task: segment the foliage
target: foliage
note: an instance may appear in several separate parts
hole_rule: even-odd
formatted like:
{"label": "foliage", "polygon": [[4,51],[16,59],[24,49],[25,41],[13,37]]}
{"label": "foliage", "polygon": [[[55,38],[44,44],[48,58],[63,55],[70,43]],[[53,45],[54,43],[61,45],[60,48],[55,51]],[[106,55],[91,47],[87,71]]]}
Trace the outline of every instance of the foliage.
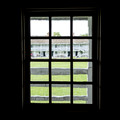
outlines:
{"label": "foliage", "polygon": [[79,35],[82,36],[88,36],[87,32],[86,34]]}
{"label": "foliage", "polygon": [[54,31],[53,36],[61,36],[59,32],[55,32]]}

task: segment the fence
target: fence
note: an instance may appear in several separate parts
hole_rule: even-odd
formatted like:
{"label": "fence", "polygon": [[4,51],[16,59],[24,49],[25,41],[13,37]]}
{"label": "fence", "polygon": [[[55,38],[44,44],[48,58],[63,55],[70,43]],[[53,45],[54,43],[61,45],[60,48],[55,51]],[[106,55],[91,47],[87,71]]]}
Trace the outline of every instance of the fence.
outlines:
{"label": "fence", "polygon": [[[49,101],[49,97],[48,96],[44,96],[34,95],[32,96],[31,97],[31,101]],[[68,95],[64,96],[54,96],[52,97],[52,101],[70,101],[71,97]],[[87,96],[89,95],[85,96],[73,96],[73,101],[80,100],[87,101],[85,102],[90,103],[90,99],[92,99]],[[87,88],[87,91],[90,91],[91,90],[91,86],[87,85],[73,85],[73,88]],[[47,84],[31,84],[31,87],[49,87],[49,85]],[[53,84],[52,87],[70,87],[70,85],[68,84]]]}
{"label": "fence", "polygon": [[[73,96],[73,101],[79,100],[86,101],[86,103],[87,103],[91,104],[92,102],[92,90],[91,85],[73,85],[73,88],[86,88],[87,90],[87,96],[83,95],[85,96]],[[88,81],[91,81],[92,79],[92,73],[91,75],[92,71],[91,72],[92,68],[92,64],[90,62],[89,65],[88,69],[84,69],[76,68],[73,69],[73,74],[88,74]],[[70,73],[70,69],[66,68],[52,68],[51,73],[52,71],[52,75],[69,75]],[[32,75],[48,75],[49,73],[49,72],[48,68],[31,68],[31,70],[30,70]],[[49,101],[49,96],[44,96],[35,95],[31,96],[31,101]],[[71,97],[68,95],[64,96],[52,96],[52,101],[70,101]],[[47,84],[31,84],[31,87],[49,87],[49,85]],[[52,87],[70,87],[70,85],[68,84],[53,84]]]}
{"label": "fence", "polygon": [[[52,68],[52,75],[70,75],[70,69],[68,68]],[[48,75],[49,73],[48,68],[31,68],[31,74],[34,75]],[[84,69],[74,68],[73,70],[73,74],[88,74],[88,69]]]}

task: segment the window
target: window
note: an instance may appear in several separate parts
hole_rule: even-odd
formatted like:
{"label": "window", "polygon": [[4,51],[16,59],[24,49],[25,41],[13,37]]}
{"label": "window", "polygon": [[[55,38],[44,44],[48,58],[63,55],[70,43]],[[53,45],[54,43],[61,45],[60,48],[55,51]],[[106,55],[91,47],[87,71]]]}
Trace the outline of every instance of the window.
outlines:
{"label": "window", "polygon": [[55,45],[55,48],[57,48],[57,45]]}
{"label": "window", "polygon": [[67,12],[60,11],[57,13],[53,11],[48,11],[50,12],[45,11],[33,12],[26,12],[25,21],[25,49],[24,47],[25,52],[24,56],[25,62],[25,91],[26,89],[25,96],[25,103],[31,105],[42,105],[40,106],[49,105],[55,105],[59,107],[66,105],[70,107],[71,105],[74,110],[90,108],[96,108],[98,103],[97,99],[98,95],[97,93],[98,89],[97,85],[98,81],[97,71],[98,66],[97,61],[97,40],[96,25],[97,21],[96,16],[96,12],[85,12],[81,11],[71,12],[67,11]]}

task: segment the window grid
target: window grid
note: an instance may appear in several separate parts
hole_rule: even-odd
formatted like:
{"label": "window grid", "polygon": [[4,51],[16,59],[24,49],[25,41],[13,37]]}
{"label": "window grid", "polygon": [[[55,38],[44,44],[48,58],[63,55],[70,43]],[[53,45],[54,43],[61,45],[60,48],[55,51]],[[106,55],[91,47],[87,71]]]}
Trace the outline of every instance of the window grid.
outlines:
{"label": "window grid", "polygon": [[[91,39],[92,41],[92,45],[93,43],[93,36],[84,36],[86,37],[81,36],[77,37],[72,35],[73,33],[73,16],[70,16],[70,35],[69,37],[67,36],[54,37],[50,35],[53,33],[51,31],[51,20],[52,16],[49,16],[49,36],[47,37],[43,37],[37,36],[39,37],[34,37],[30,36],[29,38],[34,40],[35,39],[49,39],[49,58],[47,59],[31,59],[30,55],[29,58],[30,58],[29,63],[30,65],[30,62],[40,62],[44,61],[48,62],[49,66],[48,65],[49,73],[49,81],[46,82],[42,81],[30,81],[30,83],[29,88],[31,84],[49,84],[49,103],[45,103],[48,104],[55,104],[57,103],[52,103],[52,84],[70,84],[70,104],[73,104],[73,84],[86,85],[92,85],[93,87],[93,81],[91,82],[74,82],[73,79],[73,62],[92,62],[93,64],[93,46],[92,49],[92,59],[73,59],[73,39]],[[51,68],[52,68],[51,66],[51,62],[70,62],[70,81],[68,82],[62,82],[52,81]],[[52,39],[70,39],[70,59],[52,59],[51,52],[52,54]],[[38,103],[41,104],[45,104],[43,103]],[[92,20],[92,24],[93,26],[93,22]],[[93,69],[92,72],[93,74]],[[60,104],[62,104],[61,102]],[[30,51],[29,52],[30,54]],[[93,99],[93,96],[92,97]],[[93,102],[92,103],[93,105]]]}

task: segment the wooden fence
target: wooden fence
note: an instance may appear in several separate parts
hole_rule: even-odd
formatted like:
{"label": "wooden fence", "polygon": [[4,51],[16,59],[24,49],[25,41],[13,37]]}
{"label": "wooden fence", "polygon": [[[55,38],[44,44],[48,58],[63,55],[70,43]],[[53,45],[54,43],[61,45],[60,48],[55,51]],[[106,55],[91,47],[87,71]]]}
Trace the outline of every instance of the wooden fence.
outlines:
{"label": "wooden fence", "polygon": [[[74,96],[73,97],[73,101],[79,101],[77,100],[87,101],[85,102],[91,104],[92,102],[92,97],[91,92],[92,94],[91,90],[92,92],[92,87],[89,85],[79,85],[75,84],[77,85],[73,85],[73,88],[86,88],[87,90],[87,95],[83,95],[79,96],[80,95]],[[49,101],[49,96],[44,96],[36,95],[32,95],[31,97],[31,101]],[[52,101],[70,101],[71,98],[70,95],[67,95],[63,96],[52,96]],[[49,87],[49,84],[31,84],[31,87]],[[70,87],[70,85],[68,84],[53,84],[52,87]]]}
{"label": "wooden fence", "polygon": [[[91,104],[92,102],[92,86],[90,85],[73,85],[73,88],[86,88],[87,90],[87,95],[85,96],[86,95],[82,96],[73,96],[73,101],[79,100],[86,101],[86,103],[87,103]],[[74,68],[73,70],[73,74],[87,74],[88,76],[88,81],[92,81],[92,64],[93,63],[89,62],[88,67],[88,69],[78,68]],[[68,68],[52,68],[51,73],[53,75],[70,75],[70,69]],[[48,75],[49,73],[49,69],[47,68],[32,68],[30,69],[31,75]],[[42,96],[36,95],[32,95],[31,97],[31,101],[49,101],[49,96]],[[71,97],[72,96],[66,95],[68,96],[64,95],[66,96],[52,96],[52,101],[70,101]],[[49,84],[31,84],[31,87],[49,87]],[[70,87],[70,85],[68,84],[53,84],[52,87]]]}
{"label": "wooden fence", "polygon": [[[53,76],[54,75],[70,75],[70,68],[52,68],[51,72]],[[49,73],[49,72],[48,68],[31,68],[31,70],[30,70],[32,75],[48,75]],[[83,68],[85,69],[75,68],[73,70],[73,74],[88,74],[88,69]]]}

